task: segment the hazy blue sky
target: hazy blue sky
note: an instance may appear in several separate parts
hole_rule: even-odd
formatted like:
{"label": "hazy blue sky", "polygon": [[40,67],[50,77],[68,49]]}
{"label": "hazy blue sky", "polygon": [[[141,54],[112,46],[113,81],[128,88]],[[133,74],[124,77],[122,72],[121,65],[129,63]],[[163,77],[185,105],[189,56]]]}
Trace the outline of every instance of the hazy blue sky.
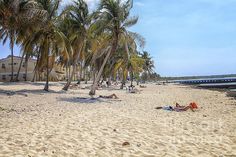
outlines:
{"label": "hazy blue sky", "polygon": [[[146,39],[146,45],[145,50],[151,53],[155,62],[157,72],[163,76],[203,75],[224,74],[236,73],[236,0],[134,0],[134,7],[131,15],[139,15],[139,23],[130,30],[138,32]],[[0,58],[7,56],[10,52],[7,45],[4,46],[0,45]],[[89,4],[93,7],[98,0],[87,0]],[[16,55],[20,50],[16,50]],[[64,3],[70,0],[64,0]]]}

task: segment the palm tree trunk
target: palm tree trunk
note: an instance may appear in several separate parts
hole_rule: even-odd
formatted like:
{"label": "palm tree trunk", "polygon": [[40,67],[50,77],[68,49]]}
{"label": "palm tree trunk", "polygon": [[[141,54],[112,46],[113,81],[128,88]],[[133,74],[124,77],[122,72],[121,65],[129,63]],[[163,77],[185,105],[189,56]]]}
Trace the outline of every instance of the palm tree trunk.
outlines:
{"label": "palm tree trunk", "polygon": [[115,51],[117,47],[117,43],[114,43],[111,49],[109,50],[108,51],[108,52],[103,62],[101,67],[100,68],[98,73],[93,84],[89,93],[90,96],[95,95],[97,84],[100,79],[101,76],[105,66],[109,58],[111,53],[115,52]]}
{"label": "palm tree trunk", "polygon": [[36,67],[34,70],[34,74],[32,79],[31,82],[34,82],[35,81],[36,73]]}
{"label": "palm tree trunk", "polygon": [[125,84],[125,75],[123,71],[122,73],[122,80],[121,84],[120,89],[123,89]]}
{"label": "palm tree trunk", "polygon": [[28,56],[29,58],[28,54],[26,54],[25,63],[25,81],[27,81],[27,77],[28,67]]}
{"label": "palm tree trunk", "polygon": [[95,82],[96,76],[96,72],[95,67],[92,72],[93,85]]}
{"label": "palm tree trunk", "polygon": [[66,91],[67,91],[71,83],[76,69],[76,65],[79,58],[81,51],[82,53],[83,47],[85,45],[82,44],[78,54],[75,56],[75,60],[73,62],[73,66],[72,73],[66,84],[62,89]]}
{"label": "palm tree trunk", "polygon": [[13,64],[14,60],[13,62],[14,48],[14,36],[13,38],[14,34],[12,32],[11,34],[11,39],[10,43],[11,51],[11,77],[10,81],[12,82],[13,81],[14,71],[14,62]]}
{"label": "palm tree trunk", "polygon": [[131,88],[133,85],[133,71],[131,69]]}
{"label": "palm tree trunk", "polygon": [[99,70],[98,75],[97,75],[95,80],[93,84],[89,93],[90,96],[95,95],[97,84],[100,79],[101,76],[105,66],[111,54],[112,54],[116,51],[118,44],[118,34],[116,34],[114,40],[112,44],[112,47],[109,51],[108,49],[108,52],[104,60],[100,69]]}
{"label": "palm tree trunk", "polygon": [[82,78],[83,64],[81,60],[80,65],[80,70],[79,75],[78,84],[80,84],[82,79]]}
{"label": "palm tree trunk", "polygon": [[18,79],[19,75],[22,65],[22,64],[24,57],[25,53],[22,54],[24,55],[22,55],[19,67],[17,73],[15,80],[16,81],[20,81]]}
{"label": "palm tree trunk", "polygon": [[76,66],[76,65],[74,62],[72,72],[69,78],[68,79],[67,83],[66,84],[63,88],[63,90],[67,91],[71,83],[75,72]]}
{"label": "palm tree trunk", "polygon": [[49,91],[49,47],[48,50],[46,57],[47,63],[46,67],[47,67],[46,79],[46,83],[44,89],[45,91]]}
{"label": "palm tree trunk", "polygon": [[82,74],[83,73],[82,77],[85,81],[86,75],[85,77],[86,73],[86,68],[87,67],[83,66],[83,70]]}
{"label": "palm tree trunk", "polygon": [[48,64],[49,60],[48,58],[49,58],[47,54],[47,68],[46,79],[46,83],[44,89],[45,91],[49,91],[49,68]]}
{"label": "palm tree trunk", "polygon": [[39,54],[38,52],[37,58],[36,65],[35,65],[33,78],[31,82],[34,82],[35,81],[35,77],[36,77],[36,81],[37,81],[37,77],[36,76],[37,70],[39,59]]}
{"label": "palm tree trunk", "polygon": [[69,65],[68,74],[68,80],[71,74],[71,65]]}
{"label": "palm tree trunk", "polygon": [[123,89],[125,84],[125,80],[123,78],[120,89]]}
{"label": "palm tree trunk", "polygon": [[79,76],[77,72],[77,84],[80,84],[81,83],[82,73],[82,63],[80,61],[80,63]]}
{"label": "palm tree trunk", "polygon": [[75,74],[79,73],[77,71],[77,66],[74,71],[73,77],[73,81],[74,81],[78,80],[78,76]]}
{"label": "palm tree trunk", "polygon": [[69,77],[68,72],[68,63],[66,63],[66,82],[68,79],[68,75]]}
{"label": "palm tree trunk", "polygon": [[85,80],[85,84],[87,84],[88,79],[87,72],[87,68],[85,68],[84,75]]}
{"label": "palm tree trunk", "polygon": [[112,86],[111,85],[112,80],[112,76],[109,76],[108,79],[108,87]]}

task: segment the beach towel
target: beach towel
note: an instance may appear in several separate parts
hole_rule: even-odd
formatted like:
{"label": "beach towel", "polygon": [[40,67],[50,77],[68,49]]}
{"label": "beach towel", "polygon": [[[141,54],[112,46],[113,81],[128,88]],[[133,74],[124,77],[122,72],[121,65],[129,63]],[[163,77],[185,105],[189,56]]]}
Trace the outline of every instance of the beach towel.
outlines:
{"label": "beach towel", "polygon": [[171,106],[165,106],[161,108],[164,110],[170,111],[174,111],[173,107]]}

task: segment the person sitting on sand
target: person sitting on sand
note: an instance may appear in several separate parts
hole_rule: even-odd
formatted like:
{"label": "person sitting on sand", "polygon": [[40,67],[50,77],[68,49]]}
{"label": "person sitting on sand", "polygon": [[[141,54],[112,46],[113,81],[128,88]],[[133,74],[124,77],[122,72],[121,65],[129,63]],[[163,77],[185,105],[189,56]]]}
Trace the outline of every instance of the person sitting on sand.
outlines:
{"label": "person sitting on sand", "polygon": [[129,91],[133,90],[135,87],[134,85],[129,85],[131,86],[128,86],[127,90],[128,88],[128,92]]}
{"label": "person sitting on sand", "polygon": [[100,95],[99,98],[111,99],[115,98],[113,99],[118,99],[118,96],[117,98],[116,94],[113,93],[113,94],[106,96]]}
{"label": "person sitting on sand", "polygon": [[101,90],[102,88],[102,84],[98,83],[96,87],[96,90]]}
{"label": "person sitting on sand", "polygon": [[170,111],[174,111],[178,112],[187,111],[189,109],[191,109],[194,113],[194,109],[197,109],[198,107],[196,103],[194,102],[191,103],[187,106],[180,106],[177,102],[175,107],[169,106],[160,107],[156,107],[156,109],[161,109]]}

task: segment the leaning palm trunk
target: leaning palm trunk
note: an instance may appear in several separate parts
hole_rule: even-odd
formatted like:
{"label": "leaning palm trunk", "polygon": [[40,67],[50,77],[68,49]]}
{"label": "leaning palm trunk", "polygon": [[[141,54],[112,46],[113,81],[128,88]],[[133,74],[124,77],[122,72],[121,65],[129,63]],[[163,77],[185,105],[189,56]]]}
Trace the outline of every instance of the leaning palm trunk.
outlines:
{"label": "leaning palm trunk", "polygon": [[93,84],[89,93],[89,95],[95,95],[97,85],[99,81],[104,68],[106,63],[107,63],[108,60],[111,53],[111,51],[109,51],[106,56],[100,69],[97,75],[94,80]]}
{"label": "leaning palm trunk", "polygon": [[66,84],[63,88],[63,90],[67,91],[72,81],[75,71],[76,67],[76,63],[73,64],[72,73],[70,75]]}
{"label": "leaning palm trunk", "polygon": [[25,53],[24,52],[21,58],[20,64],[18,70],[15,80],[16,81],[20,81],[18,80],[19,76],[19,75],[22,65]]}
{"label": "leaning palm trunk", "polygon": [[[35,80],[36,74],[36,68],[35,66],[34,71],[33,77],[31,81],[32,82],[36,81]],[[37,64],[36,65],[37,67]]]}
{"label": "leaning palm trunk", "polygon": [[93,68],[93,70],[91,72],[92,76],[92,80],[93,84],[94,84],[96,77],[96,73],[97,73],[95,68]]}
{"label": "leaning palm trunk", "polygon": [[97,84],[100,79],[101,76],[105,66],[112,52],[113,53],[115,52],[117,47],[117,43],[116,41],[118,41],[119,40],[115,40],[115,42],[114,41],[112,48],[109,50],[108,48],[108,52],[105,58],[99,71],[97,75],[93,84],[89,93],[89,95],[95,95]]}
{"label": "leaning palm trunk", "polygon": [[72,81],[74,74],[76,70],[76,64],[80,55],[81,52],[83,48],[83,44],[80,49],[78,54],[75,56],[75,60],[73,62],[73,66],[72,73],[68,79],[67,83],[66,84],[63,88],[63,90],[67,91]]}
{"label": "leaning palm trunk", "polygon": [[38,52],[37,58],[36,65],[35,65],[33,79],[30,81],[33,82],[35,81],[35,76],[36,78],[36,82],[37,80],[37,79],[36,75],[38,66],[39,58],[39,54]]}

